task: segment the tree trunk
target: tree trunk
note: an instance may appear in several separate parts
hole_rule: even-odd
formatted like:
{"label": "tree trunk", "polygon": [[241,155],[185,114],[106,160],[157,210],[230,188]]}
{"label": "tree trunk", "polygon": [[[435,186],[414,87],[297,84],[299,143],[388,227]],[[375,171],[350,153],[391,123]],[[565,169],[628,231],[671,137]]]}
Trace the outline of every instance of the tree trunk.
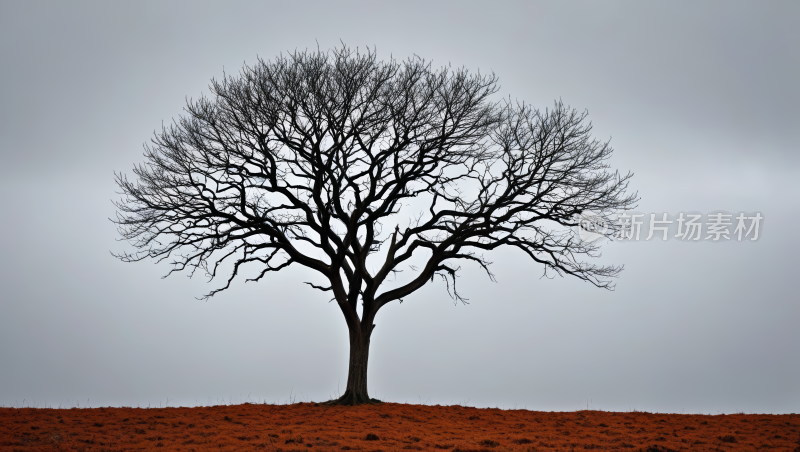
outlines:
{"label": "tree trunk", "polygon": [[380,400],[370,398],[368,394],[367,385],[368,358],[369,354],[370,338],[373,329],[375,325],[369,325],[357,324],[355,328],[351,327],[349,332],[350,340],[350,348],[348,374],[348,378],[345,392],[339,399],[331,400],[326,404],[343,405],[352,405],[382,403]]}

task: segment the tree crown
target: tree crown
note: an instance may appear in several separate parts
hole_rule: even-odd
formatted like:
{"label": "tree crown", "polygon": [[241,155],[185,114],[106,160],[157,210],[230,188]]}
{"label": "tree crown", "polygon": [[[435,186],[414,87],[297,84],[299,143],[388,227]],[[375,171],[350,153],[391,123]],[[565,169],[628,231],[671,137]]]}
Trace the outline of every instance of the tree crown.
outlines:
{"label": "tree crown", "polygon": [[[586,115],[557,102],[545,112],[507,99],[492,100],[498,88],[496,75],[473,74],[464,69],[434,69],[422,59],[379,61],[374,52],[361,53],[344,47],[327,52],[299,52],[247,66],[237,75],[210,81],[211,96],[187,101],[186,114],[158,132],[145,148],[146,163],[133,167],[137,180],[115,175],[123,198],[116,203],[118,232],[139,251],[115,255],[124,261],[172,259],[173,271],[203,271],[213,280],[224,261],[233,263],[225,285],[206,294],[205,299],[229,287],[244,265],[257,265],[259,272],[249,282],[296,263],[322,274],[325,285],[307,283],[331,294],[352,320],[359,300],[373,314],[386,303],[406,297],[439,274],[455,299],[464,301],[454,287],[460,261],[474,262],[492,276],[483,253],[504,246],[517,248],[548,271],[571,275],[604,288],[614,288],[609,279],[621,272],[621,266],[598,266],[580,261],[582,256],[596,257],[597,245],[581,241],[569,228],[576,225],[576,215],[590,210],[607,217],[636,203],[636,195],[625,193],[631,176],[608,171],[612,147],[591,137]],[[383,284],[402,268],[412,270],[410,279]]]}

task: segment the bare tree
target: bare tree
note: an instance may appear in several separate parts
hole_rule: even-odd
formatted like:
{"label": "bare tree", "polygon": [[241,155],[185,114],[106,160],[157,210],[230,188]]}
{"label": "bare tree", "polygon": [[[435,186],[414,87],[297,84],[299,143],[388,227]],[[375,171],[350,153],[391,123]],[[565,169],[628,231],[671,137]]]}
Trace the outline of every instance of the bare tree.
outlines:
{"label": "bare tree", "polygon": [[114,255],[127,262],[145,259],[170,260],[174,271],[202,271],[213,280],[224,262],[232,264],[225,285],[206,294],[204,299],[228,288],[247,263],[256,267],[251,282],[296,263],[318,273],[319,283],[306,283],[331,294],[348,324],[350,344],[348,380],[344,396],[329,403],[354,404],[378,402],[367,395],[368,349],[376,315],[385,304],[403,299],[440,275],[454,300],[464,300],[455,288],[459,262],[473,262],[492,276],[484,253],[503,246],[517,248],[548,272],[571,275],[602,288],[613,288],[609,281],[622,267],[590,265],[579,260],[582,256],[596,257],[597,245],[579,240],[571,229],[578,214],[589,210],[606,216],[632,206],[637,196],[625,193],[630,176],[608,171],[611,146],[591,138],[586,116],[559,103],[545,112],[506,99],[492,100],[498,88],[496,75],[470,74],[466,69],[434,69],[422,59],[379,61],[371,50],[363,54],[344,47],[326,52],[300,52],[244,67],[239,75],[210,81],[211,98],[187,101],[186,113],[145,145],[146,163],[134,167],[135,183],[122,174],[115,176],[123,198],[116,203],[118,232],[139,251]]}

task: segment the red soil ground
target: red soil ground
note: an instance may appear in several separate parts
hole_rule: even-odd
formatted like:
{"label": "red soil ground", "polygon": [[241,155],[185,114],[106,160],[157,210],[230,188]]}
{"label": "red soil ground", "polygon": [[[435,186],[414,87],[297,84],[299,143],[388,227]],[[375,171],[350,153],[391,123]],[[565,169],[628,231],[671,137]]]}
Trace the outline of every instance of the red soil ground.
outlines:
{"label": "red soil ground", "polygon": [[444,451],[553,451],[610,450],[660,452],[673,451],[748,451],[759,450],[800,452],[800,415],[691,415],[588,411],[564,412],[541,412],[521,410],[480,409],[457,406],[426,406],[389,403],[356,407],[332,407],[304,403],[291,405],[270,405],[250,404],[210,407],[150,409],[118,408],[68,409],[0,408],[0,451],[76,450],[83,451],[172,450],[195,451],[368,451],[421,450]]}

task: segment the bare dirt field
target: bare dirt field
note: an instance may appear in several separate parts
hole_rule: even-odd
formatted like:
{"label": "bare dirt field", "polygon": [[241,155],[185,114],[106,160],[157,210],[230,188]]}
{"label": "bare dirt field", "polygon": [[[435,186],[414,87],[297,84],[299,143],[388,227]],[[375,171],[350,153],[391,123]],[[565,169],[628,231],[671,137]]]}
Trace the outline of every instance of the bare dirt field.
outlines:
{"label": "bare dirt field", "polygon": [[661,452],[676,451],[749,451],[759,450],[800,452],[800,415],[691,415],[593,411],[545,412],[522,410],[481,409],[457,406],[430,406],[387,403],[378,405],[353,407],[333,407],[303,403],[291,405],[248,404],[228,406],[153,409],[113,408],[69,409],[0,408],[0,451],[31,451],[72,450],[85,451],[172,450],[195,451],[372,451],[419,450],[444,451],[555,451],[608,450]]}

